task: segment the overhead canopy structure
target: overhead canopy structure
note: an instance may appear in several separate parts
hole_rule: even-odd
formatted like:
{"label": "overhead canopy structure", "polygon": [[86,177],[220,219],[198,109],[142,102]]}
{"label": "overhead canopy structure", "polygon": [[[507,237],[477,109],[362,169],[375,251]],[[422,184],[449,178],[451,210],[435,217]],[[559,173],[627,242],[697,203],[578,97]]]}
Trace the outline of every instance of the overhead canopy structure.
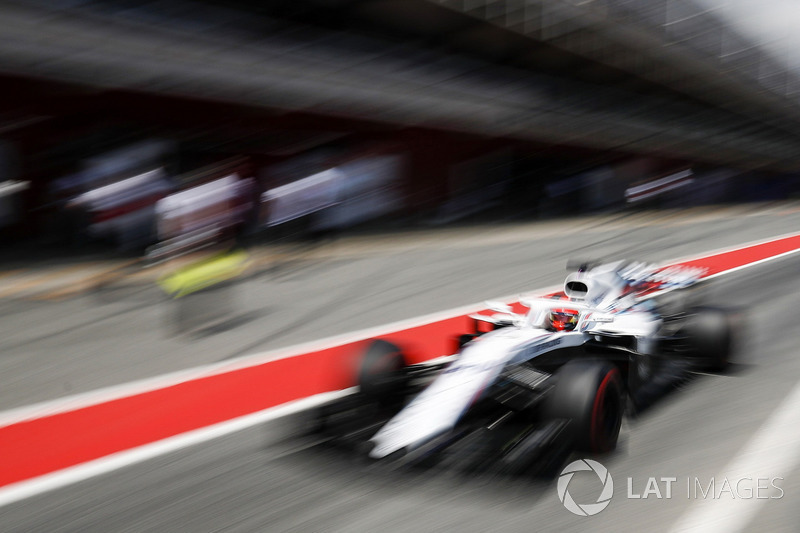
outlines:
{"label": "overhead canopy structure", "polygon": [[599,149],[661,155],[735,166],[793,171],[800,167],[800,110],[797,79],[757,47],[721,24],[716,16],[686,1],[564,0],[314,0],[259,3],[245,1],[221,2],[49,2],[41,0],[0,5],[0,69],[7,74],[80,86],[99,91],[111,90],[205,100],[284,112],[300,112],[380,123],[430,128]]}

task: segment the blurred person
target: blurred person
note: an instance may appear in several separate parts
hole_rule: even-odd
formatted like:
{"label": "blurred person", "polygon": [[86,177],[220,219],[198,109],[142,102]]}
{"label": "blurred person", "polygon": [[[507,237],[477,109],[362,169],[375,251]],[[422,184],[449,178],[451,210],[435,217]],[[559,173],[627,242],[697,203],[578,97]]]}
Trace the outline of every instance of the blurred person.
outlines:
{"label": "blurred person", "polygon": [[163,169],[159,168],[127,178],[114,180],[109,177],[103,180],[112,182],[94,188],[75,197],[67,202],[66,207],[69,218],[82,227],[86,224],[86,232],[90,237],[111,240],[121,250],[127,250],[145,246],[154,240],[154,225],[155,205],[173,188]]}
{"label": "blurred person", "polygon": [[[195,332],[225,323],[233,317],[237,308],[233,281],[240,277],[249,265],[249,257],[242,247],[244,235],[248,232],[253,210],[253,196],[256,186],[254,178],[242,178],[236,172],[174,193],[160,200],[156,207],[159,242],[148,250],[147,257],[152,263],[169,262],[168,268],[158,281],[159,286],[173,300],[175,324],[178,333]],[[185,260],[177,260],[185,255]]]}

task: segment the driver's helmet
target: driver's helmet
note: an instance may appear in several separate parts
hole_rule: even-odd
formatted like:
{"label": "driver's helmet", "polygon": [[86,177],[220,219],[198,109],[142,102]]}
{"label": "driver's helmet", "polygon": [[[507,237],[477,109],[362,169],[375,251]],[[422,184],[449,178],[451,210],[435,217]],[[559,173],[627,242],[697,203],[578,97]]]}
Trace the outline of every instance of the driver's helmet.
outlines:
{"label": "driver's helmet", "polygon": [[573,331],[578,322],[579,311],[573,309],[563,308],[553,308],[548,315],[547,321],[548,329],[555,331]]}

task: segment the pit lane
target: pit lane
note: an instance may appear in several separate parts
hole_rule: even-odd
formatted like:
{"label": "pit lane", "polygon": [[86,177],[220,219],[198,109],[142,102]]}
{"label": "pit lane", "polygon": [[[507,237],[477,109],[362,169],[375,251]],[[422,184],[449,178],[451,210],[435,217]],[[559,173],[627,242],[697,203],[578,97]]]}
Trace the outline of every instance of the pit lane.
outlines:
{"label": "pit lane", "polygon": [[[352,531],[384,529],[394,531],[448,529],[469,531],[594,530],[667,530],[692,503],[686,499],[626,500],[624,478],[711,476],[722,469],[798,381],[800,365],[796,360],[795,309],[798,260],[788,259],[735,274],[713,289],[714,302],[754,306],[747,350],[727,376],[699,376],[625,426],[620,451],[602,460],[618,483],[611,506],[597,517],[582,518],[569,514],[557,500],[554,485],[453,479],[452,473],[388,477],[330,455],[323,447],[295,438],[296,418],[241,432],[2,508],[0,520],[4,530],[88,531],[131,530]],[[145,376],[259,349],[289,344],[507,294],[560,282],[566,257],[603,255],[659,261],[771,236],[800,227],[800,215],[784,212],[762,212],[690,222],[672,216],[640,226],[634,221],[582,226],[583,231],[541,231],[502,240],[480,232],[442,236],[437,246],[386,247],[376,254],[342,255],[277,270],[246,282],[242,310],[264,313],[225,332],[197,340],[167,337],[154,319],[161,304],[143,299],[116,302],[117,316],[102,313],[91,295],[68,302],[23,307],[27,322],[68,315],[76,321],[75,328],[63,328],[42,339],[34,327],[14,329],[17,345],[9,344],[2,360],[12,385],[1,393],[4,407],[64,394],[58,388],[68,382],[73,391],[138,375]],[[785,499],[772,501],[756,517],[754,525],[784,529],[791,527],[799,486],[786,471]]]}

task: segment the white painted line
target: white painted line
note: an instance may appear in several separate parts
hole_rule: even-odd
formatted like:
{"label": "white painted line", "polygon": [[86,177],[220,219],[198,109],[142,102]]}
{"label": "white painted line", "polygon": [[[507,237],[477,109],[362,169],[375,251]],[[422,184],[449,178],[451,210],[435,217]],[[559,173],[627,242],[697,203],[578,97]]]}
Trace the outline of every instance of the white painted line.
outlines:
{"label": "white painted line", "polygon": [[307,410],[327,403],[355,392],[355,387],[346,390],[323,393],[209,426],[111,455],[95,460],[0,488],[0,507],[52,490],[60,488],[104,474],[150,459],[270,421],[282,417]]}
{"label": "white painted line", "polygon": [[[214,364],[210,364],[108,387],[29,405],[0,412],[0,428],[24,421],[43,417],[74,410],[180,384],[186,382],[234,371],[337,346],[390,334],[396,331],[421,326],[428,323],[476,312],[484,308],[483,304],[474,304],[461,307],[325,338],[318,340],[254,354],[247,355]],[[516,295],[502,298],[503,302],[516,299]]]}
{"label": "white painted line", "polygon": [[[704,282],[726,275],[740,271],[769,262],[787,257],[795,254],[800,253],[800,247],[793,250],[759,260],[715,273],[701,279],[700,282]],[[735,248],[723,249],[705,255],[693,256],[669,262],[668,264],[684,263],[704,258],[704,257],[716,255],[749,247],[776,241],[785,238],[800,236],[800,232],[786,235],[781,237],[758,242],[745,246]],[[664,289],[657,292],[646,295],[641,299],[651,299],[679,289],[678,287]]]}
{"label": "white painted line", "polygon": [[777,236],[758,240],[757,240],[741,245],[736,245],[728,247],[723,247],[699,254],[689,255],[676,259],[667,262],[667,264],[684,263],[726,253],[740,250],[761,245],[786,239],[800,236],[800,232],[791,232]]}
{"label": "white painted line", "polygon": [[[749,479],[755,483],[757,478],[780,478],[787,479],[800,462],[800,384],[798,384],[784,401],[739,453],[723,470],[715,479],[721,481],[726,478],[732,485],[736,480]],[[686,532],[711,533],[733,533],[744,531],[763,506],[772,500],[765,498],[738,499],[728,498],[728,493],[717,498],[698,499],[692,502],[690,508],[671,529],[671,533]],[[776,498],[783,494],[770,486],[770,491],[763,491],[761,495]]]}
{"label": "white painted line", "polygon": [[[53,414],[174,385],[190,380],[224,373],[347,343],[366,339],[452,317],[472,313],[484,308],[482,304],[475,304],[336,336],[317,341],[242,357],[228,361],[89,392],[0,413],[0,427],[22,421]],[[245,429],[280,417],[310,409],[354,393],[356,388],[320,394],[175,436],[1,488],[0,493],[0,506],[72,484],[168,453]],[[800,385],[792,395],[798,413],[792,413],[793,426],[798,434],[793,459],[795,463],[800,452]],[[794,251],[720,273],[727,273],[793,253]],[[546,293],[560,290],[561,286],[532,292]],[[505,301],[515,300],[516,295],[498,299]],[[731,249],[735,250],[755,245],[751,244]],[[722,252],[714,252],[697,257],[712,255]],[[769,242],[785,237],[762,241]],[[685,262],[685,259],[669,263]]]}
{"label": "white painted line", "polygon": [[703,278],[703,281],[713,279],[722,275],[730,274],[741,270],[786,257],[799,253],[800,253],[800,248],[789,251],[753,262],[726,270],[720,272]]}
{"label": "white painted line", "polygon": [[[301,355],[308,352],[330,348],[343,344],[365,340],[436,321],[477,312],[485,307],[477,303],[461,307],[437,312],[426,315],[287,347],[239,357],[218,363],[200,366],[188,369],[46,401],[0,412],[0,428],[27,420],[48,416],[155,390],[202,378],[260,365],[268,362]],[[689,256],[665,262],[669,264],[681,263],[768,243],[800,235],[799,231],[742,245],[718,249],[707,253]],[[707,280],[800,252],[799,249],[715,274],[703,279]],[[561,286],[529,291],[533,293],[546,293],[561,290]],[[493,299],[504,301],[518,300],[519,294]]]}

